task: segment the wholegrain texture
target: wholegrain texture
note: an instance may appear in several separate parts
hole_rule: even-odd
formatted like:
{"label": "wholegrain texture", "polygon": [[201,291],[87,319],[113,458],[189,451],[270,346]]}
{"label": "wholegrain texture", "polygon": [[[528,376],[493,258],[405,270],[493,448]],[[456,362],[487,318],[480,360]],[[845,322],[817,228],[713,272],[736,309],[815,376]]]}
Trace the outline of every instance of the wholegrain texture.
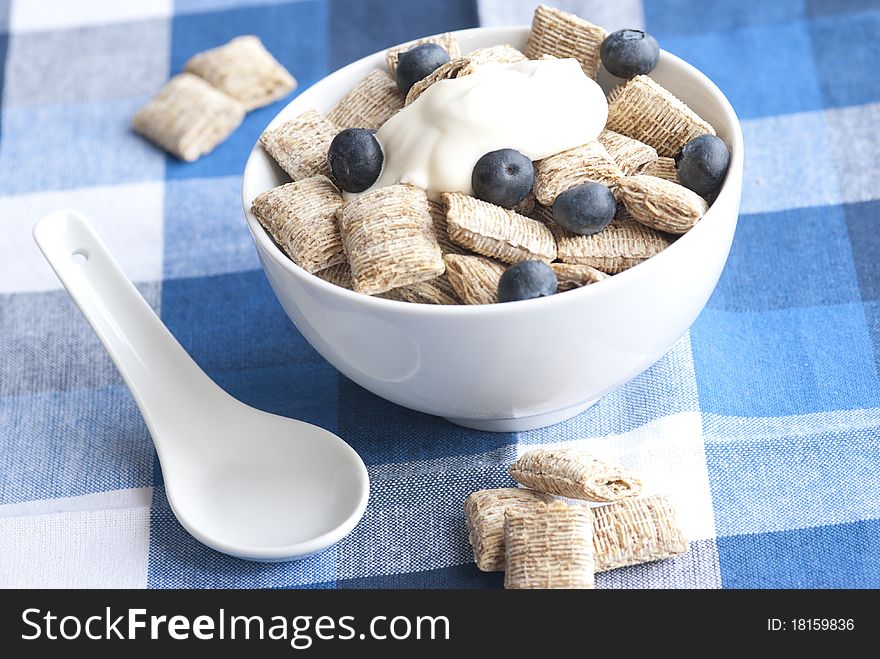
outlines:
{"label": "wholegrain texture", "polygon": [[594,552],[592,538],[593,517],[588,507],[582,506],[570,506],[559,500],[548,504],[538,504],[532,507],[509,508],[505,511],[504,534],[506,571],[504,584],[506,589],[590,589],[594,587]]}

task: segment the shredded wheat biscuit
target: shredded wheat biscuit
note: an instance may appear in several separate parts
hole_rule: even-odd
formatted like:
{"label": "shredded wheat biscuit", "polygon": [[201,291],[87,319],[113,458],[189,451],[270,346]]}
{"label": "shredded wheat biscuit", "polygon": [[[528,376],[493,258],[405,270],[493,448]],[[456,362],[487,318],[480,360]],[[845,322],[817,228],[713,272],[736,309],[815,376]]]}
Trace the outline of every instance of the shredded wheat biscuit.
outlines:
{"label": "shredded wheat biscuit", "polygon": [[606,128],[641,141],[655,148],[660,156],[675,156],[688,141],[702,134],[715,134],[713,127],[701,118],[683,102],[648,76],[640,75],[625,83],[611,93],[608,98],[609,108]]}
{"label": "shredded wheat biscuit", "polygon": [[630,175],[638,173],[650,166],[659,158],[656,149],[644,143],[616,132],[604,129],[599,135],[597,139],[606,149],[613,160],[617,163],[624,175]]}
{"label": "shredded wheat biscuit", "polygon": [[175,76],[159,91],[157,95],[136,113],[132,121],[133,129],[165,150],[185,161],[192,162],[202,155],[209,152],[228,137],[240,124],[246,112],[239,102],[213,87],[199,77],[189,73],[182,73]]}
{"label": "shredded wheat biscuit", "polygon": [[342,205],[337,213],[345,252],[351,267],[354,291],[369,294],[383,293],[392,289],[429,280],[443,274],[445,267],[440,248],[435,238],[426,195],[423,190],[409,185],[398,184],[368,192]]}
{"label": "shredded wheat biscuit", "polygon": [[518,482],[537,491],[578,499],[600,502],[607,502],[638,495],[642,487],[641,481],[624,467],[606,463],[578,448],[559,448],[555,449],[535,449],[524,454],[509,467],[510,475]]}
{"label": "shredded wheat biscuit", "polygon": [[525,51],[525,55],[530,59],[538,59],[541,55],[548,54],[560,58],[576,58],[587,75],[595,79],[599,69],[601,45],[606,36],[605,30],[575,15],[544,5],[539,5],[535,11]]}
{"label": "shredded wheat biscuit", "polygon": [[595,141],[540,160],[535,163],[535,178],[533,191],[538,203],[549,207],[561,192],[589,181],[598,182],[614,190],[617,183],[624,175],[601,142]]}
{"label": "shredded wheat biscuit", "polygon": [[447,276],[443,274],[433,279],[393,289],[377,296],[389,299],[413,303],[447,305],[455,305],[461,303]]}
{"label": "shredded wheat biscuit", "polygon": [[551,267],[556,274],[558,283],[557,292],[562,292],[585,286],[608,278],[608,275],[593,267],[587,265],[560,263],[550,263]]}
{"label": "shredded wheat biscuit", "polygon": [[448,232],[452,241],[474,252],[511,264],[533,259],[549,262],[556,258],[556,244],[548,227],[536,220],[461,193],[444,193],[441,198],[447,209]]}
{"label": "shredded wheat biscuit", "polygon": [[688,551],[689,547],[687,539],[678,525],[675,511],[667,497],[654,495],[642,498],[627,499],[607,505],[593,508],[593,540],[595,556],[595,568],[597,572],[668,558]]}
{"label": "shredded wheat biscuit", "polygon": [[374,70],[359,83],[328,112],[327,119],[339,129],[356,128],[377,129],[404,106],[404,98],[392,77],[383,70]]}
{"label": "shredded wheat biscuit", "polygon": [[267,51],[259,38],[253,35],[247,35],[233,39],[225,45],[196,54],[186,64],[184,70],[199,76],[218,89],[242,103],[246,110],[252,110],[269,104],[293,91],[297,84],[292,75]]}
{"label": "shredded wheat biscuit", "polygon": [[542,503],[522,508],[509,507],[504,513],[505,575],[505,589],[590,589],[594,587],[594,553],[592,537],[593,516],[589,508],[582,506],[570,506],[560,500],[547,504]]}
{"label": "shredded wheat biscuit", "polygon": [[260,137],[260,143],[269,154],[294,181],[311,177],[320,174],[332,179],[327,157],[327,153],[331,142],[338,130],[315,110],[308,110],[295,118],[287,121],[277,128],[266,130]]}
{"label": "shredded wheat biscuit", "polygon": [[330,283],[352,291],[352,281],[350,267],[346,261],[339,264],[314,273],[318,277]]}
{"label": "shredded wheat biscuit", "polygon": [[682,234],[691,229],[707,210],[708,206],[704,199],[684,186],[653,176],[638,175],[622,179],[619,185],[620,197],[630,215],[639,222],[654,229],[675,234]]}
{"label": "shredded wheat biscuit", "polygon": [[460,57],[444,64],[439,67],[426,77],[416,82],[410,89],[406,96],[405,105],[409,105],[414,101],[429,87],[436,82],[442,80],[458,78],[473,73],[474,67],[468,57]]}
{"label": "shredded wheat biscuit", "polygon": [[445,33],[412,41],[390,49],[386,51],[386,61],[388,65],[388,69],[392,77],[395,76],[398,61],[400,54],[408,51],[416,46],[431,43],[439,45],[448,53],[451,60],[456,59],[461,55],[459,44],[454,35],[450,33]]}
{"label": "shredded wheat biscuit", "polygon": [[480,256],[470,255],[448,254],[444,257],[446,265],[446,273],[459,299],[465,304],[492,304],[498,302],[497,291],[500,278],[505,269],[504,265],[492,260]]}
{"label": "shredded wheat biscuit", "polygon": [[523,53],[509,44],[503,44],[476,49],[467,55],[473,66],[489,63],[515,63],[523,61],[527,59]]}
{"label": "shredded wheat biscuit", "polygon": [[251,210],[263,226],[294,262],[309,272],[314,273],[344,262],[345,257],[335,215],[342,202],[342,197],[333,184],[324,175],[310,178],[276,187],[259,195],[252,203]]}
{"label": "shredded wheat biscuit", "polygon": [[448,231],[446,212],[446,208],[444,204],[429,199],[429,210],[432,219],[434,232],[435,236],[443,254],[470,254],[469,250],[455,243],[450,239]]}
{"label": "shredded wheat biscuit", "polygon": [[550,501],[551,497],[523,488],[501,488],[475,491],[466,498],[464,507],[469,539],[473,549],[474,557],[478,569],[489,572],[505,570],[504,523],[504,512],[510,508],[527,508]]}
{"label": "shredded wheat biscuit", "polygon": [[658,177],[677,184],[679,183],[675,160],[670,157],[658,157],[655,161],[647,166],[643,171],[639,172],[646,175]]}
{"label": "shredded wheat biscuit", "polygon": [[636,265],[659,253],[672,243],[669,237],[634,220],[625,211],[621,213],[601,232],[588,236],[571,233],[552,223],[552,218],[549,209],[538,205],[533,216],[547,222],[551,229],[557,242],[558,258],[565,263],[591,266],[609,275],[616,274]]}

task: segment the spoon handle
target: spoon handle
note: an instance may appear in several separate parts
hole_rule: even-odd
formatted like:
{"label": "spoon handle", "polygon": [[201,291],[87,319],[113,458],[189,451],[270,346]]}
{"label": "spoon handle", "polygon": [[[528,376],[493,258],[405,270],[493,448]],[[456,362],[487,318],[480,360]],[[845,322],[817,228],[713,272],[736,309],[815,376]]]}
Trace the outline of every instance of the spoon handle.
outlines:
{"label": "spoon handle", "polygon": [[[193,410],[227,396],[196,364],[171,334],[123,272],[87,219],[75,210],[61,210],[44,217],[34,227],[34,238],[49,263],[84,315],[110,355],[132,393],[155,441],[164,432],[192,417]],[[197,395],[198,407],[193,405]]]}

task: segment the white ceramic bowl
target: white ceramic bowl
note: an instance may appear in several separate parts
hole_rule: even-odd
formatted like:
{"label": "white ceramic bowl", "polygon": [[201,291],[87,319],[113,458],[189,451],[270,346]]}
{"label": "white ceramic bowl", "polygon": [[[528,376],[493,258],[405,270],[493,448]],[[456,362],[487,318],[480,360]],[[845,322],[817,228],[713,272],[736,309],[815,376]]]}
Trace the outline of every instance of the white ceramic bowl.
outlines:
{"label": "white ceramic bowl", "polygon": [[[662,253],[629,270],[588,287],[540,299],[483,306],[437,306],[390,301],[363,295],[329,284],[295,265],[272,241],[249,210],[251,201],[260,193],[289,180],[260,146],[255,146],[245,166],[242,195],[245,213],[263,268],[282,306],[309,343],[339,371],[374,394],[403,406],[449,419],[455,423],[483,430],[512,431],[541,427],[567,419],[651,366],[687,331],[707,302],[726,261],[737,221],[742,182],[743,144],[740,124],[728,100],[706,76],[674,55],[664,52],[652,77],[681,98],[716,128],[731,150],[730,170],[717,198],[701,222]],[[311,107],[324,113],[372,69],[385,66],[383,51],[348,65],[301,93],[272,120],[271,128]],[[505,42],[523,49],[529,27],[476,28],[455,33],[464,51]],[[618,81],[603,71],[598,80],[607,91]]]}

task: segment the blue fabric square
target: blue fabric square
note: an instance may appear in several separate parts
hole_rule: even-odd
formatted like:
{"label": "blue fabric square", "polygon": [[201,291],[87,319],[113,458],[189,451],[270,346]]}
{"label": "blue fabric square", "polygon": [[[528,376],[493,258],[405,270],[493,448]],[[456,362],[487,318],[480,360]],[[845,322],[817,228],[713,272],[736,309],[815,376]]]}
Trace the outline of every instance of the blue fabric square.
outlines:
{"label": "blue fabric square", "polygon": [[[795,20],[803,17],[803,0],[774,0],[770,2],[750,2],[746,8],[742,3],[728,0],[719,2],[711,2],[688,0],[649,0],[644,3],[646,28],[659,39],[676,34],[702,34],[708,32],[720,32],[751,25],[765,25]],[[661,39],[660,46],[668,50]]]}
{"label": "blue fabric square", "polygon": [[853,302],[860,300],[843,208],[836,206],[798,209],[773,213],[740,216],[735,238],[729,258],[718,285],[709,302],[710,308],[738,311],[749,311]]}
{"label": "blue fabric square", "polygon": [[[470,430],[453,424],[441,418],[410,410],[380,398],[362,388],[346,378],[339,376],[339,433],[361,456],[366,464],[397,463],[443,457],[449,455],[476,454],[516,444],[516,435],[512,433],[493,433]],[[415,427],[420,428],[420,432],[414,434],[409,430]]]}
{"label": "blue fabric square", "polygon": [[742,313],[705,309],[691,330],[694,361],[702,411],[734,416],[780,416],[830,410],[880,406],[880,381],[870,359],[872,348],[862,304],[840,305]]}
{"label": "blue fabric square", "polygon": [[278,303],[262,271],[251,271],[211,277],[167,280],[163,285],[162,319],[191,356],[209,373],[323,363],[323,358],[313,350],[297,330]]}
{"label": "blue fabric square", "polygon": [[364,56],[400,43],[424,36],[478,26],[477,0],[447,0],[440,2],[429,0],[330,0],[330,43],[329,53],[331,69],[336,69]]}
{"label": "blue fabric square", "polygon": [[878,427],[854,428],[850,430],[812,434],[808,425],[781,435],[748,420],[733,419],[726,422],[720,435],[706,428],[706,457],[715,515],[716,530],[719,536],[759,533],[880,518],[880,500],[876,495],[880,488],[880,452],[878,448]]}
{"label": "blue fabric square", "polygon": [[175,13],[180,14],[246,7],[251,6],[263,6],[271,4],[288,4],[302,0],[174,0]]}
{"label": "blue fabric square", "polygon": [[880,561],[880,520],[870,520],[854,523],[759,534],[723,537],[717,539],[723,584],[727,588],[877,588],[880,584],[876,568]]}
{"label": "blue fabric square", "polygon": [[805,0],[806,12],[808,16],[819,16],[827,14],[848,13],[864,10],[877,9],[877,0]]}
{"label": "blue fabric square", "polygon": [[848,204],[843,207],[861,298],[866,301],[880,300],[880,201],[873,201],[864,203]]}
{"label": "blue fabric square", "polygon": [[[201,51],[221,45],[242,34],[254,34],[260,37],[268,51],[291,72],[298,82],[296,93],[307,88],[328,73],[326,39],[327,3],[313,0],[304,0],[293,3],[250,7],[220,11],[179,15],[174,17],[170,73],[179,72],[190,57]],[[168,157],[167,175],[169,179],[241,175],[250,150],[267,124],[291,97],[287,97],[272,104],[249,113],[236,131],[214,151],[194,163],[183,162],[171,156]]]}
{"label": "blue fabric square", "polygon": [[214,375],[215,381],[232,396],[253,407],[276,414],[293,418],[317,425],[334,433],[338,433],[338,394],[339,380],[343,377],[328,363],[321,358],[313,360],[303,360],[293,365],[258,369],[221,372]]}
{"label": "blue fabric square", "polygon": [[876,75],[880,67],[880,8],[875,3],[873,11],[848,14],[834,14],[814,19],[810,24],[816,70],[826,106],[833,107],[862,104],[880,100],[880,76]]}
{"label": "blue fabric square", "polygon": [[864,311],[873,350],[875,368],[879,378],[880,376],[880,301],[873,301],[864,304]]}
{"label": "blue fabric square", "polygon": [[9,25],[9,16],[12,0],[0,0],[0,33],[8,31]]}
{"label": "blue fabric square", "polygon": [[[0,396],[11,396],[33,393],[104,387],[122,383],[121,377],[98,339],[65,290],[0,296],[0,375]],[[139,291],[154,309],[158,309],[162,286],[156,283],[138,285]]]}
{"label": "blue fabric square", "polygon": [[3,112],[3,143],[0,152],[0,194],[9,194],[156,180],[163,179],[165,157],[163,153],[131,130],[131,118],[147,98],[103,103],[22,108],[5,108]]}
{"label": "blue fabric square", "polygon": [[481,572],[473,563],[411,573],[395,574],[339,580],[336,584],[336,588],[355,589],[450,589],[503,589],[504,572]]}
{"label": "blue fabric square", "polygon": [[0,398],[0,504],[80,495],[150,485],[153,449],[150,436],[127,388],[122,385],[102,388],[63,392],[55,392]]}
{"label": "blue fabric square", "polygon": [[148,584],[148,588],[270,588],[299,587],[314,583],[324,583],[335,579],[336,555],[332,548],[302,560],[290,562],[262,563],[237,559],[215,551],[198,542],[184,530],[172,513],[163,486],[156,486],[153,491],[151,515]]}
{"label": "blue fabric square", "polygon": [[760,117],[823,108],[823,99],[812,58],[812,46],[809,27],[804,21],[777,24],[750,26],[723,32],[699,32],[665,38],[660,45],[697,67],[711,79],[729,99],[740,118]]}
{"label": "blue fabric square", "polygon": [[745,148],[741,213],[754,213],[814,206],[839,205],[841,198],[841,183],[838,178],[838,168],[834,159],[836,133],[826,112],[807,112],[742,121]]}
{"label": "blue fabric square", "polygon": [[241,176],[211,178],[177,179],[166,182],[164,201],[164,277],[169,278],[196,277],[233,272],[260,269],[259,261],[246,225],[241,204]]}
{"label": "blue fabric square", "polygon": [[[73,30],[47,30],[13,33],[11,37],[12,46],[7,57],[5,104],[9,107],[79,103],[96,103],[126,99],[138,99],[154,95],[167,82],[167,66],[170,44],[170,21],[163,19],[122,22],[93,26],[86,26]],[[149,44],[149,47],[132,47],[136,44]]]}

